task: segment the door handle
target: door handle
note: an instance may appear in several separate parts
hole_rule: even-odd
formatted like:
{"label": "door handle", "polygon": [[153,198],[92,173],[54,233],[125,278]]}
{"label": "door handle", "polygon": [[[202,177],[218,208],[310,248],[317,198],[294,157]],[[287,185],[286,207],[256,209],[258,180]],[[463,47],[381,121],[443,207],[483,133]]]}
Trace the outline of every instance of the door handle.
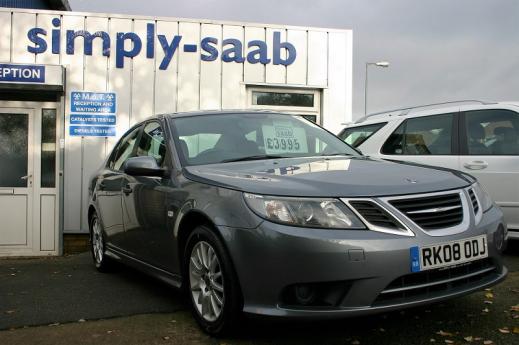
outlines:
{"label": "door handle", "polygon": [[484,169],[488,167],[488,163],[484,161],[471,161],[473,162],[464,163],[463,166],[468,169],[473,170],[480,170]]}
{"label": "door handle", "polygon": [[126,196],[127,195],[133,192],[133,190],[129,185],[125,185],[127,186],[123,187],[123,192]]}
{"label": "door handle", "polygon": [[31,178],[32,178],[32,174],[31,174],[24,176],[20,177],[21,180],[27,180]]}

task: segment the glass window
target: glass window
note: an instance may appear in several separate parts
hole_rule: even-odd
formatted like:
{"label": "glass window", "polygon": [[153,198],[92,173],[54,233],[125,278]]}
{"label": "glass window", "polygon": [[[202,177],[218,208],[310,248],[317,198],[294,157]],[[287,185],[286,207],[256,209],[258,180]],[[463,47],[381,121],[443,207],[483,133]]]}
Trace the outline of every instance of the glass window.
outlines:
{"label": "glass window", "polygon": [[172,120],[178,140],[177,144],[183,163],[188,165],[211,164],[240,159],[248,157],[269,155],[287,157],[297,157],[342,154],[351,155],[358,155],[358,153],[338,138],[300,116],[268,113],[254,113],[250,114],[240,114],[204,115],[173,118]]}
{"label": "glass window", "polygon": [[56,109],[43,109],[42,112],[41,155],[41,188],[54,188],[56,181]]}
{"label": "glass window", "polygon": [[126,160],[131,157],[133,150],[141,128],[143,128],[139,126],[126,135],[120,142],[116,150],[115,156],[114,156],[112,168],[119,171]]}
{"label": "glass window", "polygon": [[255,105],[279,106],[296,107],[314,107],[314,93],[290,93],[274,92],[252,91],[252,104]]}
{"label": "glass window", "polygon": [[338,136],[348,144],[351,146],[355,147],[355,148],[359,146],[375,133],[387,123],[378,123],[380,124],[375,124],[355,127],[349,128],[344,129]]}
{"label": "glass window", "polygon": [[166,148],[164,136],[162,128],[158,122],[150,122],[145,126],[137,148],[136,156],[150,156],[155,158],[159,166],[163,165],[166,154]]}
{"label": "glass window", "polygon": [[448,155],[453,154],[452,149],[452,131],[454,118],[454,114],[445,114],[423,117],[412,118],[407,120],[399,126],[383,145],[382,150],[382,154],[409,155]]}
{"label": "glass window", "polygon": [[480,110],[476,111],[470,111],[466,112],[466,138],[468,154],[471,155],[519,155],[519,114],[512,111],[504,110]]}
{"label": "glass window", "polygon": [[16,114],[0,113],[0,187],[27,187],[27,179],[21,179],[28,175],[28,114]]}

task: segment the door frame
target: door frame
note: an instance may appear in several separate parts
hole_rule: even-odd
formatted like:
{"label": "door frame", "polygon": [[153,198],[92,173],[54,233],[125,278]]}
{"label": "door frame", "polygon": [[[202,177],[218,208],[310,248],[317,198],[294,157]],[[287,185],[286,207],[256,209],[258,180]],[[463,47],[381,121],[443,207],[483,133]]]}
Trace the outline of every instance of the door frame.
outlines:
{"label": "door frame", "polygon": [[[32,219],[28,219],[28,226],[31,230],[27,237],[28,241],[26,246],[0,246],[0,256],[44,256],[61,255],[63,251],[63,178],[64,144],[64,100],[62,96],[58,101],[52,102],[22,101],[0,101],[0,109],[21,113],[32,112],[32,128],[29,129],[29,142],[32,159],[32,179],[32,201],[29,206]],[[56,183],[54,188],[41,188],[41,154],[42,114],[43,109],[50,109],[56,109],[56,158],[55,167]],[[42,250],[41,233],[42,222],[41,211],[41,197],[47,195],[55,196],[54,205],[54,243],[53,250]],[[28,168],[29,175],[31,173]]]}

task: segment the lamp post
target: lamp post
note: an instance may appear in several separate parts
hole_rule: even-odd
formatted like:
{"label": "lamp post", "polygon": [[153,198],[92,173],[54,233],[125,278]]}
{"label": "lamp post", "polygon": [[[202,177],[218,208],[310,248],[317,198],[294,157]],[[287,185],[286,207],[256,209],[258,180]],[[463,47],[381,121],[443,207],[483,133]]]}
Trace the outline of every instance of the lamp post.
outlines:
{"label": "lamp post", "polygon": [[364,97],[365,105],[364,103],[365,117],[367,114],[367,100],[368,80],[368,67],[371,66],[375,66],[385,68],[389,67],[389,62],[385,61],[382,61],[378,62],[366,62],[365,67],[365,84]]}

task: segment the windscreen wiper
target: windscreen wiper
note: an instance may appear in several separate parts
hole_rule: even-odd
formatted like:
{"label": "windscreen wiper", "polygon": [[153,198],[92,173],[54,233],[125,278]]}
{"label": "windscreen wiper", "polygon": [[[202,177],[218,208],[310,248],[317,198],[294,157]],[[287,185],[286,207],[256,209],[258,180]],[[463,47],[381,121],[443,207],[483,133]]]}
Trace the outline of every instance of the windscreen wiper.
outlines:
{"label": "windscreen wiper", "polygon": [[220,162],[225,163],[230,162],[249,161],[256,160],[271,159],[290,158],[290,157],[278,155],[251,155],[253,156],[248,156],[223,160]]}
{"label": "windscreen wiper", "polygon": [[353,156],[352,154],[344,153],[332,153],[328,154],[320,154],[320,156]]}

